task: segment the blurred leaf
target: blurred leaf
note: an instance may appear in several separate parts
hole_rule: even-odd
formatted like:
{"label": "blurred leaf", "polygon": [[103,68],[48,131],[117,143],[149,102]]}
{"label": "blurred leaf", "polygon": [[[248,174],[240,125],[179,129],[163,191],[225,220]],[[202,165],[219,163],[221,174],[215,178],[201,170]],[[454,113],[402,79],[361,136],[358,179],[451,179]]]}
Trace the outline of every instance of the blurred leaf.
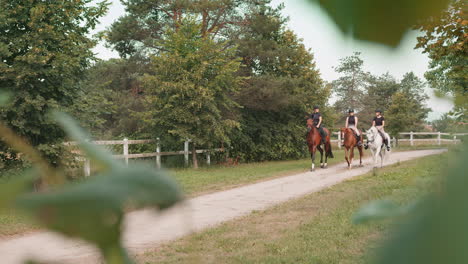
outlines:
{"label": "blurred leaf", "polygon": [[447,172],[448,176],[446,184],[440,192],[433,194],[412,211],[410,215],[395,226],[393,231],[389,232],[391,236],[380,250],[380,253],[376,263],[381,264],[436,264],[445,263],[456,264],[468,263],[468,252],[467,248],[468,244],[468,194],[467,190],[468,184],[468,178],[466,174],[468,170],[468,144],[465,142],[463,151],[461,152],[455,165]]}
{"label": "blurred leaf", "polygon": [[97,165],[107,170],[110,169],[117,169],[124,166],[115,160],[110,153],[99,147],[89,142],[90,136],[84,130],[80,128],[74,120],[68,115],[64,113],[60,112],[54,112],[53,115],[70,137],[73,140],[77,141],[78,145],[91,160]]}
{"label": "blurred leaf", "polygon": [[377,200],[379,201],[374,201],[362,207],[353,217],[353,223],[360,224],[368,222],[374,220],[379,220],[400,215],[404,211],[400,206],[393,202],[388,200]]}
{"label": "blurred leaf", "polygon": [[2,106],[6,104],[10,101],[11,97],[11,93],[3,91],[0,91],[0,106]]}
{"label": "blurred leaf", "polygon": [[439,16],[443,9],[447,8],[450,0],[309,0],[320,4],[337,25],[344,34],[351,35],[356,39],[375,42],[388,45],[395,47],[399,44],[404,34],[416,24],[420,20],[433,16]]}
{"label": "blurred leaf", "polygon": [[161,209],[170,207],[182,199],[182,194],[174,181],[164,175],[162,171],[144,167],[132,168],[122,168],[117,169],[103,175],[93,177],[84,183],[71,185],[59,191],[44,193],[29,194],[19,198],[16,204],[22,209],[33,214],[48,228],[67,236],[81,238],[98,246],[101,250],[108,263],[131,263],[126,252],[121,245],[121,226],[125,210],[129,205],[134,209],[149,206]]}
{"label": "blurred leaf", "polygon": [[10,180],[6,183],[0,184],[0,209],[10,207],[17,197],[31,190],[36,177],[34,172],[29,172],[22,176],[16,177],[14,179]]}

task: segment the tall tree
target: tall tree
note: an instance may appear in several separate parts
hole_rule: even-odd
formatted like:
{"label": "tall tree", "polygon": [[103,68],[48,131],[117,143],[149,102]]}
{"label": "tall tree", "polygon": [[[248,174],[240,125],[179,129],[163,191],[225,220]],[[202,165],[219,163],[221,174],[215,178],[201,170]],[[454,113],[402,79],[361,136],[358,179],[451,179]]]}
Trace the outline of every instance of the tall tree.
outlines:
{"label": "tall tree", "polygon": [[334,70],[342,76],[332,82],[333,91],[339,99],[335,103],[335,108],[340,112],[344,114],[346,110],[351,108],[358,112],[363,109],[362,99],[368,78],[369,78],[369,74],[363,70],[363,61],[360,57],[361,53],[356,51],[353,55],[344,58],[340,60],[340,64]]}
{"label": "tall tree", "polygon": [[363,107],[359,114],[360,119],[362,128],[366,129],[371,126],[371,121],[375,114],[375,109],[381,109],[384,111],[388,110],[392,102],[392,96],[400,90],[400,85],[396,79],[388,73],[378,76],[368,75],[367,84],[364,94],[361,100]]}
{"label": "tall tree", "polygon": [[164,37],[166,30],[177,30],[184,18],[189,17],[195,18],[198,24],[200,23],[199,33],[203,36],[217,37],[221,39],[229,39],[235,29],[247,22],[243,14],[244,10],[248,10],[250,6],[262,4],[266,0],[219,0],[215,1],[207,0],[156,0],[152,1],[144,0],[129,0],[122,1],[126,8],[127,14],[114,22],[107,34],[108,43],[118,51],[122,57],[132,56],[138,53],[154,53],[161,49],[160,40]]}
{"label": "tall tree", "polygon": [[[29,1],[0,1],[0,89],[10,91],[14,94],[13,98],[10,104],[0,110],[0,117],[17,133],[25,137],[55,163],[59,154],[52,144],[63,140],[64,135],[60,128],[48,119],[46,115],[50,110],[68,106],[72,104],[77,90],[77,84],[82,77],[85,69],[89,66],[93,59],[91,48],[95,46],[96,42],[88,37],[90,30],[94,28],[99,18],[105,14],[107,7],[105,0],[93,5],[94,0],[66,1],[46,1],[33,0]],[[3,152],[10,152],[6,147],[2,146]]]}
{"label": "tall tree", "polygon": [[431,86],[441,92],[450,94],[455,97],[455,112],[460,121],[466,120],[468,112],[468,20],[465,0],[453,0],[449,8],[443,12],[440,17],[433,17],[420,23],[416,28],[425,33],[424,36],[418,37],[418,42],[415,48],[421,48],[428,55],[431,60],[428,71],[425,76]]}
{"label": "tall tree", "polygon": [[413,131],[422,129],[430,109],[425,105],[428,98],[424,91],[424,84],[422,80],[417,77],[414,73],[410,72],[405,74],[399,85],[398,91],[392,95],[390,104],[386,113],[386,126],[391,134],[395,135],[399,132],[408,131],[412,130]]}
{"label": "tall tree", "polygon": [[[325,87],[315,64],[313,54],[305,48],[301,40],[291,31],[287,29],[286,24],[287,19],[281,15],[282,6],[274,8],[268,5],[259,5],[248,12],[247,19],[249,23],[241,29],[240,39],[234,41],[238,47],[238,54],[242,59],[243,66],[239,74],[248,78],[242,87],[236,99],[243,107],[240,111],[241,115],[241,126],[239,130],[235,129],[232,138],[232,145],[234,153],[245,160],[265,160],[295,158],[301,157],[307,153],[304,148],[304,114],[312,109],[313,104],[320,105],[325,112],[330,90]],[[330,113],[325,113],[325,125],[330,125]]]}
{"label": "tall tree", "polygon": [[[242,78],[235,75],[239,68],[240,62],[235,56],[235,48],[225,48],[224,43],[218,43],[208,36],[204,36],[199,32],[202,25],[184,18],[176,30],[169,30],[162,45],[163,49],[158,55],[151,58],[150,67],[151,73],[144,76],[143,83],[147,96],[150,111],[146,115],[145,120],[154,130],[166,134],[168,133],[180,139],[191,139],[193,152],[197,146],[206,146],[211,147],[229,141],[228,134],[229,130],[238,125],[237,121],[222,114],[228,113],[238,106],[229,95],[236,91]],[[194,168],[198,166],[196,155],[193,155]]]}

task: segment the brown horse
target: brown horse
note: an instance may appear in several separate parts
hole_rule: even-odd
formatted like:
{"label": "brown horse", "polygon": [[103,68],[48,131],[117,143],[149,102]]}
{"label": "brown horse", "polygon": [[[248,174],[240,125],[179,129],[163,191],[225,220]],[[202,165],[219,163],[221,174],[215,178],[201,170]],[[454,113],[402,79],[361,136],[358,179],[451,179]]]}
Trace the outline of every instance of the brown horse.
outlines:
{"label": "brown horse", "polygon": [[327,168],[327,161],[328,157],[333,158],[333,155],[330,142],[330,133],[327,128],[323,128],[327,135],[326,137],[326,141],[324,146],[326,154],[325,157],[325,162],[323,162],[323,150],[321,146],[321,137],[319,132],[317,128],[313,124],[311,119],[307,119],[307,125],[310,130],[307,135],[307,142],[310,154],[311,154],[312,165],[311,166],[311,171],[315,171],[315,155],[317,148],[321,155],[320,163],[322,168]]}
{"label": "brown horse", "polygon": [[[341,134],[344,141],[345,153],[345,158],[348,164],[348,169],[352,169],[352,163],[354,156],[354,147],[357,147],[359,151],[360,157],[360,162],[359,166],[362,166],[362,162],[363,152],[362,145],[360,146],[357,145],[358,141],[355,134],[353,130],[349,128],[341,128]],[[360,135],[361,143],[362,141],[362,131]]]}

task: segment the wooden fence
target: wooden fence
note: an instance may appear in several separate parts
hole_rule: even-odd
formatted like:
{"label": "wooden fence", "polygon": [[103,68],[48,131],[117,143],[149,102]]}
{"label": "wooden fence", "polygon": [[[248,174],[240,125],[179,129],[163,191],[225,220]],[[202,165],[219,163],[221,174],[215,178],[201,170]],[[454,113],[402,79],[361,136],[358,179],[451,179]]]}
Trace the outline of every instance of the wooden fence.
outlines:
{"label": "wooden fence", "polygon": [[[93,141],[91,142],[97,145],[123,145],[123,153],[119,155],[113,155],[114,158],[120,159],[124,159],[127,166],[129,162],[129,159],[155,157],[156,163],[156,168],[161,168],[161,156],[184,155],[184,162],[187,167],[189,163],[189,155],[193,154],[189,149],[190,140],[186,140],[184,143],[184,150],[180,151],[173,151],[163,152],[161,151],[160,142],[159,138],[155,140],[130,140],[125,138],[122,140],[114,140],[102,141],[104,140]],[[129,145],[134,144],[147,144],[150,143],[156,143],[156,148],[155,152],[147,153],[141,153],[129,154]],[[211,152],[223,152],[225,148],[217,148],[215,149],[204,149],[195,151],[197,154],[206,153],[206,161],[209,166],[211,163]],[[91,173],[91,164],[89,159],[85,158],[80,159],[85,162],[83,167],[85,176],[89,176]],[[65,145],[72,146],[77,145],[77,142],[66,142]]]}
{"label": "wooden fence", "polygon": [[[430,132],[401,132],[398,136],[409,136],[409,138],[394,138],[396,137],[391,138],[391,143],[393,147],[400,143],[404,143],[408,142],[411,147],[418,143],[430,143],[428,144],[434,143],[438,145],[445,144],[457,144],[462,141],[456,137],[463,136],[467,136],[468,133],[452,133]],[[338,139],[332,139],[331,142],[336,143],[338,148],[341,148],[341,132],[333,132],[332,134],[336,135]],[[414,138],[417,136],[437,136],[432,138]],[[441,136],[450,137],[449,139],[445,138]]]}
{"label": "wooden fence", "polygon": [[[418,143],[434,143],[438,145],[445,144],[457,144],[461,142],[462,141],[456,137],[459,136],[464,136],[468,135],[468,133],[452,133],[432,132],[402,132],[398,134],[401,136],[409,136],[409,140],[408,138],[404,138],[398,139],[398,142],[409,142],[409,146],[413,146]],[[433,136],[429,138],[415,138],[415,136]],[[442,138],[442,136],[448,137],[450,138]]]}
{"label": "wooden fence", "polygon": [[[155,157],[157,169],[161,167],[161,156],[184,155],[184,162],[187,167],[189,163],[189,155],[193,154],[189,149],[190,140],[186,140],[184,143],[184,150],[163,152],[161,150],[159,138],[155,140],[130,140],[125,138],[122,140],[110,140],[106,141],[100,140],[91,142],[97,145],[123,145],[123,153],[119,155],[112,155],[116,158],[125,160],[125,164],[128,165],[129,159]],[[401,138],[397,140],[394,136],[391,140],[392,147],[395,147],[398,143],[407,142],[412,146],[419,142],[430,143],[436,143],[437,145],[446,144],[457,144],[462,141],[456,137],[459,136],[466,136],[468,133],[456,133],[426,132],[401,132],[400,136],[409,136],[409,138]],[[129,145],[134,144],[147,144],[150,143],[156,143],[156,147],[155,152],[147,153],[139,153],[129,154]],[[196,150],[196,154],[206,153],[206,161],[209,166],[211,163],[211,158],[210,154],[214,152],[223,152],[225,148],[217,148],[208,150],[209,149]],[[85,176],[89,176],[91,172],[91,165],[88,159],[85,158],[81,161],[84,161],[84,172]],[[341,148],[341,132],[332,132],[338,139],[331,139],[331,142],[336,144],[339,149]],[[415,136],[435,136],[437,137],[420,139],[415,138]],[[76,142],[66,142],[65,145],[71,146],[76,145]],[[450,139],[444,138],[441,136],[450,137]]]}

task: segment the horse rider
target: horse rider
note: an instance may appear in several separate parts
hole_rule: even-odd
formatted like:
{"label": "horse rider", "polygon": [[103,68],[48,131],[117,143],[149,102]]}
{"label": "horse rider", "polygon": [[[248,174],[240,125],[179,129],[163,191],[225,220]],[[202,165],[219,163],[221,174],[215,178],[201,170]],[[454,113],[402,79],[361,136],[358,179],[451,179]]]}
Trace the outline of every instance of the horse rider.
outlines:
{"label": "horse rider", "polygon": [[361,138],[359,129],[357,128],[358,122],[358,118],[359,117],[355,116],[354,111],[353,109],[349,109],[348,113],[348,117],[346,119],[345,127],[348,128],[352,129],[354,131],[357,141],[357,146],[362,146]]}
{"label": "horse rider", "polygon": [[[326,143],[326,134],[324,130],[323,131],[322,121],[322,117],[320,113],[320,110],[318,106],[314,106],[313,108],[314,112],[310,115],[309,119],[311,119],[313,120],[313,124],[318,130],[321,137],[321,141],[323,145],[324,144]],[[307,131],[307,135],[310,132],[311,128],[308,127]]]}
{"label": "horse rider", "polygon": [[376,127],[378,131],[384,140],[384,144],[386,145],[387,151],[390,151],[390,139],[384,131],[385,121],[384,117],[382,115],[382,110],[378,109],[375,112],[376,116],[374,118],[372,122],[372,126]]}

